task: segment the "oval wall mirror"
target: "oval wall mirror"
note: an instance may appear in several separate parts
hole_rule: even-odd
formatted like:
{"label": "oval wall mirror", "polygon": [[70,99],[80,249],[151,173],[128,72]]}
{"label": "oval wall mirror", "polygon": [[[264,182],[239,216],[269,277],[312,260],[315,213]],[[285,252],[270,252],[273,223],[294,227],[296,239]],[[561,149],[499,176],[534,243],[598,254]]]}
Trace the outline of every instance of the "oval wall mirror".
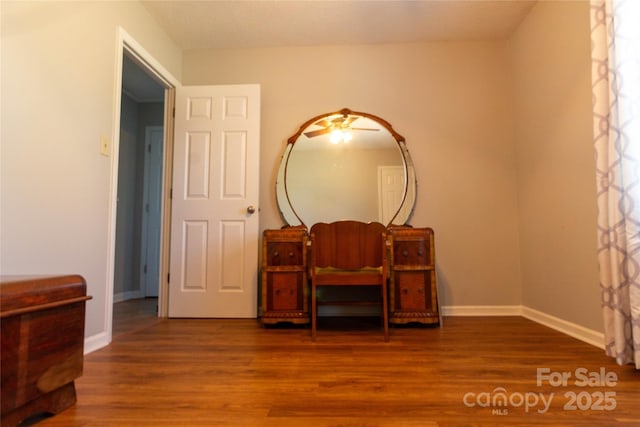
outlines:
{"label": "oval wall mirror", "polygon": [[407,223],[415,203],[416,189],[415,171],[404,138],[396,132],[388,122],[371,114],[344,109],[337,112],[317,116],[305,122],[293,136],[289,138],[278,172],[276,184],[276,198],[282,216],[287,225],[309,227],[318,222],[331,222],[341,220],[376,221],[386,225],[402,225]]}

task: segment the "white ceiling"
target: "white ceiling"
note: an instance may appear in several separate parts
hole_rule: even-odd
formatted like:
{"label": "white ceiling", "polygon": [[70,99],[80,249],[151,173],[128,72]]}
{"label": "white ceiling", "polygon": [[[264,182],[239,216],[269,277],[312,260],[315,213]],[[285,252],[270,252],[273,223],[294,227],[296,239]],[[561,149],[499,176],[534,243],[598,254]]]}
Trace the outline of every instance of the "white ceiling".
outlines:
{"label": "white ceiling", "polygon": [[447,40],[460,40],[499,39],[508,37],[519,24],[536,2],[527,0],[341,0],[216,0],[201,1],[161,0],[143,0],[142,4],[172,38],[181,49],[278,47],[293,46],[396,43]]}
{"label": "white ceiling", "polygon": [[[420,42],[425,41],[502,39],[508,37],[520,23],[536,2],[527,0],[278,0],[201,0],[197,1],[175,0],[142,0],[142,4],[182,50],[214,48],[252,48],[269,47]],[[139,102],[162,102],[163,89],[131,63],[125,61],[124,90]]]}

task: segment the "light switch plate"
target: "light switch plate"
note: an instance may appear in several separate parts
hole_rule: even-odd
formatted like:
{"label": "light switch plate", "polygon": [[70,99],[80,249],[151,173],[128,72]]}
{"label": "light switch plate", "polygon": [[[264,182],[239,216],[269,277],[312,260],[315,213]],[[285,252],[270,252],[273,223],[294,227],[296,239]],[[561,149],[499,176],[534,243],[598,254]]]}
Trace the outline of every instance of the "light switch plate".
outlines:
{"label": "light switch plate", "polygon": [[107,137],[103,135],[100,139],[100,150],[101,154],[108,157],[110,154],[110,146],[108,137]]}

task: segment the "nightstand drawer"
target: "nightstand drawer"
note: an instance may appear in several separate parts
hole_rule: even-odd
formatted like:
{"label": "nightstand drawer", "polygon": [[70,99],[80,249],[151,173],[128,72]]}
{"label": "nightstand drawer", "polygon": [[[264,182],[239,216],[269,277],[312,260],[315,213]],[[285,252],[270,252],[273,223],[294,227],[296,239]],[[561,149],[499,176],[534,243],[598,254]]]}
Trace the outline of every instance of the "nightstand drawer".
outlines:
{"label": "nightstand drawer", "polygon": [[303,265],[302,252],[302,242],[267,242],[266,262],[266,266]]}
{"label": "nightstand drawer", "polygon": [[431,271],[399,271],[394,273],[395,277],[395,297],[398,303],[397,308],[401,311],[415,311],[432,310],[432,305],[431,290],[433,285],[431,279]]}
{"label": "nightstand drawer", "polygon": [[395,265],[431,265],[430,242],[421,238],[420,240],[394,240],[393,245],[393,252],[394,256],[393,263]]}
{"label": "nightstand drawer", "polygon": [[278,274],[268,274],[268,291],[270,295],[270,305],[269,309],[274,310],[297,310],[301,305],[301,299],[303,294],[302,283],[303,276],[302,272],[279,272]]}

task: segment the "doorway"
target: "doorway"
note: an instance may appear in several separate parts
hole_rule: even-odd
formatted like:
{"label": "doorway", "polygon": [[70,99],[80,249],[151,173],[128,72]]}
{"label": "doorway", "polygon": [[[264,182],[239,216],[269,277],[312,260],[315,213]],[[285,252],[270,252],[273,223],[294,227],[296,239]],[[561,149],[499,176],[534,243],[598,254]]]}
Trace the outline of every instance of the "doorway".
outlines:
{"label": "doorway", "polygon": [[[145,267],[140,263],[141,256],[139,250],[142,243],[135,243],[139,237],[133,224],[141,220],[139,212],[143,205],[139,201],[140,194],[131,189],[136,187],[137,180],[120,175],[120,147],[127,151],[126,143],[119,139],[134,138],[136,131],[127,136],[121,132],[126,120],[133,117],[138,118],[137,114],[129,115],[123,110],[127,105],[131,108],[128,98],[138,98],[143,95],[134,95],[141,89],[143,82],[154,82],[156,94],[162,93],[159,98],[163,103],[162,174],[161,191],[159,274],[157,309],[158,317],[167,317],[168,268],[170,219],[171,202],[170,197],[170,186],[172,166],[173,126],[173,112],[175,89],[179,84],[177,79],[141,45],[120,26],[118,33],[114,94],[113,149],[105,155],[110,157],[111,173],[109,203],[107,281],[104,310],[106,327],[104,337],[96,345],[97,349],[112,342],[113,330],[114,298],[125,299],[132,297],[140,297],[142,293],[139,287],[128,290],[120,287],[119,278],[124,276],[131,282],[140,284],[135,271]],[[126,200],[119,201],[119,190],[129,190],[129,205]],[[139,78],[137,85],[130,85],[131,72],[137,72]],[[132,163],[133,156],[126,156],[123,152],[122,161]],[[138,210],[131,208],[137,204]],[[129,169],[138,171],[134,166]],[[145,126],[136,126],[142,130]],[[122,213],[127,216],[123,220]]]}
{"label": "doorway", "polygon": [[143,66],[137,62],[126,50],[123,54],[119,144],[118,155],[118,175],[113,302],[116,303],[136,298],[157,297],[159,282],[160,248],[163,134],[164,118],[164,87],[157,83]]}

